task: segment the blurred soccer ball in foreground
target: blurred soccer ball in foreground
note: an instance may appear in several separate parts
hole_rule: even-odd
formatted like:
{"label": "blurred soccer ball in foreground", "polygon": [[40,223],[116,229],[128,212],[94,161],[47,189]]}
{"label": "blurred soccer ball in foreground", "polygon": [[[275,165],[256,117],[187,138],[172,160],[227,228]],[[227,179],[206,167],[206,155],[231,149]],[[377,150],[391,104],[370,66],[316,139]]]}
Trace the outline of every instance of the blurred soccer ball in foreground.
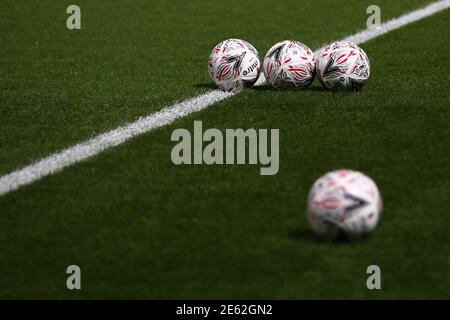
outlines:
{"label": "blurred soccer ball in foreground", "polygon": [[340,170],[328,173],[317,180],[312,187],[309,194],[307,213],[310,224],[315,233],[323,238],[334,239],[341,233],[351,239],[369,233],[375,229],[379,220],[382,208],[382,202],[378,188],[372,179],[360,172],[349,170]]}
{"label": "blurred soccer ball in foreground", "polygon": [[340,90],[351,91],[360,91],[369,78],[370,74],[370,62],[365,52],[358,46],[351,42],[343,41],[333,43],[323,49],[317,60],[317,74],[320,81],[325,88],[334,91]]}
{"label": "blurred soccer ball in foreground", "polygon": [[264,74],[269,84],[278,89],[285,88],[296,88],[305,89],[311,84],[315,76],[315,60],[314,55],[310,48],[302,43],[297,41],[286,40],[275,44],[266,54],[263,65]]}
{"label": "blurred soccer ball in foreground", "polygon": [[260,73],[261,66],[258,53],[254,46],[244,40],[236,39],[228,39],[218,44],[213,50],[208,60],[208,72],[210,77],[221,90],[232,92],[237,92],[241,90],[245,87],[251,87],[257,80]]}

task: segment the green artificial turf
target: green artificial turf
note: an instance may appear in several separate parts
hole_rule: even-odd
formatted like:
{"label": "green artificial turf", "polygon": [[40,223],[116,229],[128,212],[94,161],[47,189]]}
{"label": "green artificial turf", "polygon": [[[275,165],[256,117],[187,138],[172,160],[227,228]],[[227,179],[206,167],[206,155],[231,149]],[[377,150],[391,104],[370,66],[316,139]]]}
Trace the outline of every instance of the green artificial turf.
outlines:
{"label": "green artificial turf", "polygon": [[[202,0],[179,1],[167,0],[116,0],[76,1],[81,9],[81,30],[69,31],[66,27],[66,9],[72,2],[44,0],[23,2],[4,0],[0,14],[0,174],[4,174],[56,151],[176,102],[210,90],[210,81],[206,71],[207,58],[214,46],[225,38],[236,37],[245,39],[256,45],[262,57],[270,46],[284,38],[300,39],[315,49],[327,42],[347,35],[365,27],[367,18],[366,9],[370,1],[351,0],[329,1],[323,0],[299,4],[294,0],[275,4],[271,1],[237,0],[223,2]],[[397,16],[406,11],[416,9],[430,0],[395,1],[378,1],[383,8],[382,17],[386,19]]]}
{"label": "green artificial turf", "polygon": [[[267,86],[249,90],[171,125],[139,137],[127,143],[0,198],[0,298],[228,298],[450,298],[449,218],[450,167],[449,158],[450,129],[449,98],[450,35],[448,10],[361,45],[371,59],[372,76],[361,94],[323,92],[317,80],[308,92],[276,91]],[[65,4],[44,1],[28,7],[11,1],[0,15],[1,38],[0,59],[0,175],[41,157],[174,102],[210,90],[205,61],[211,48],[226,37],[240,37],[252,42],[263,54],[274,42],[289,38],[301,40],[315,48],[365,27],[367,1],[316,1],[301,5],[295,0],[270,5],[270,11],[260,1],[236,1],[236,5],[200,0],[181,3],[173,1],[137,1],[82,2],[82,31],[65,31]],[[344,167],[364,171],[377,182],[385,202],[381,226],[369,239],[353,243],[327,243],[314,239],[305,217],[306,195],[313,181],[325,172]],[[176,128],[193,129],[193,120],[202,120],[204,128],[280,128],[280,170],[277,176],[259,176],[259,166],[175,166],[170,161],[172,131]],[[380,1],[384,20],[420,6],[428,1]],[[67,291],[65,267],[74,263],[82,268],[82,291]],[[366,268],[373,263],[382,267],[382,291],[369,291],[366,287]]]}

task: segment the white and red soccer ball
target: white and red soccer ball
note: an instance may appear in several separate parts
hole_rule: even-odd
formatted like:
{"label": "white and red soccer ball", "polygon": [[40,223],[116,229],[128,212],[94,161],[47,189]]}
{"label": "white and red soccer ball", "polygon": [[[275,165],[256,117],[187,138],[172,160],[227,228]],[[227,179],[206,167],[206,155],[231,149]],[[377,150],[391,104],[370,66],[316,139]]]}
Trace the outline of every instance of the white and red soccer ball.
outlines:
{"label": "white and red soccer ball", "polygon": [[313,82],[315,75],[315,58],[313,53],[309,47],[302,43],[297,41],[286,40],[278,43],[270,48],[265,57],[263,65],[264,74],[269,84],[278,89],[285,88],[294,88],[305,89]]}
{"label": "white and red soccer ball", "polygon": [[350,170],[340,170],[328,173],[320,178],[313,184],[308,197],[307,213],[308,219],[313,230],[316,234],[324,238],[333,239],[342,233],[351,239],[369,233],[375,229],[379,221],[382,209],[382,200],[378,189],[374,181],[362,173]]}
{"label": "white and red soccer ball", "polygon": [[246,87],[252,86],[257,80],[259,76],[261,67],[258,52],[251,44],[243,40],[237,39],[228,39],[218,44],[213,50],[208,60],[208,72],[210,77],[219,88],[225,91],[232,92],[237,92]]}
{"label": "white and red soccer ball", "polygon": [[340,90],[351,91],[360,91],[370,76],[370,64],[367,54],[358,46],[352,42],[344,41],[340,42],[334,42],[323,49],[319,55],[317,61],[317,68],[316,68],[318,77],[323,86],[329,90],[336,91]]}

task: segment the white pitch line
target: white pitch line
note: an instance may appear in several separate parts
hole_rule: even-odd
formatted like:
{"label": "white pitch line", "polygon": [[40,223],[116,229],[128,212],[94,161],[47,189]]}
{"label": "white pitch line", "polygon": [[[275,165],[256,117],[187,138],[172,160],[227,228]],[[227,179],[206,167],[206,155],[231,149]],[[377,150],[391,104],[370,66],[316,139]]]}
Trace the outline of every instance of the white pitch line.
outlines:
{"label": "white pitch line", "polygon": [[[121,144],[134,137],[160,127],[170,124],[176,120],[202,110],[217,102],[224,100],[233,96],[235,94],[214,90],[173,105],[128,124],[102,134],[83,142],[48,156],[27,166],[0,177],[0,196],[8,193],[33,182],[60,171],[67,167],[96,155],[105,150]],[[343,39],[360,44],[370,40],[406,25],[420,20],[450,7],[450,0],[440,0],[415,11],[408,13],[384,23],[377,29],[367,29]],[[262,73],[255,85],[260,85],[266,82]]]}
{"label": "white pitch line", "polygon": [[432,3],[425,7],[403,15],[397,18],[395,18],[384,23],[378,28],[372,30],[368,29],[347,37],[342,40],[347,41],[353,42],[357,44],[363,43],[392,31],[400,28],[406,25],[420,20],[433,15],[450,7],[450,0],[443,0]]}
{"label": "white pitch line", "polygon": [[204,109],[210,105],[225,99],[234,94],[218,90],[214,90],[204,94],[181,102],[144,117],[140,118],[134,122],[99,135],[82,143],[77,144],[69,148],[53,154],[21,169],[12,172],[0,178],[0,196],[52,174],[62,170],[64,168],[91,157],[98,154],[107,149],[121,144],[134,137],[149,131],[169,124],[180,118],[187,116],[192,113],[200,111]]}

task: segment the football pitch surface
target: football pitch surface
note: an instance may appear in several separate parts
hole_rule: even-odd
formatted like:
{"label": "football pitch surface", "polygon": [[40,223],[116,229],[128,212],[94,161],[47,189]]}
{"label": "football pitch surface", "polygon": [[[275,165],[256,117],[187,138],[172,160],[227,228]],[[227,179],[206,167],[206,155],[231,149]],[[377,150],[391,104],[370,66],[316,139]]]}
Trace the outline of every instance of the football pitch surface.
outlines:
{"label": "football pitch surface", "polygon": [[[450,147],[450,28],[450,10],[446,10],[360,45],[371,59],[372,75],[361,93],[330,93],[323,90],[317,78],[307,91],[277,91],[266,85],[255,87],[161,128],[139,136],[119,146],[13,192],[0,196],[0,298],[176,298],[241,299],[450,298]],[[366,28],[366,9],[372,1],[253,1],[247,0],[220,2],[203,0],[183,1],[77,1],[82,11],[82,30],[68,31],[65,25],[67,4],[53,1],[21,2],[6,0],[0,14],[0,177],[55,152],[183,100],[216,89],[207,75],[207,58],[214,45],[227,38],[241,38],[253,43],[262,57],[273,44],[284,39],[300,40],[315,49]],[[380,226],[369,238],[354,242],[325,242],[315,239],[305,215],[307,193],[313,182],[324,173],[341,167],[363,171],[375,180],[383,197],[384,208]],[[190,165],[175,166],[171,161],[171,134],[176,127],[192,130],[195,119],[203,121],[203,128],[280,128],[280,170],[276,176],[259,176],[259,166],[245,165],[225,166]],[[432,3],[426,0],[378,1],[384,21]],[[81,266],[83,290],[68,291],[66,287],[66,266],[74,264]],[[368,291],[366,267],[376,263],[382,270],[382,290]]]}

